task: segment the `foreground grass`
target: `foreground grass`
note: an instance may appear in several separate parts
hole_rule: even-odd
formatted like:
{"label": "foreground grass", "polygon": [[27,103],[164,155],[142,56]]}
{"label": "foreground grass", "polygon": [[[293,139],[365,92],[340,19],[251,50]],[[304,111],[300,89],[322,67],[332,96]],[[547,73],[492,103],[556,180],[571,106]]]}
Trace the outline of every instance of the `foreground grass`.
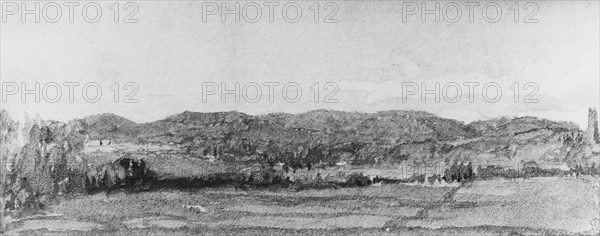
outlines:
{"label": "foreground grass", "polygon": [[[231,188],[210,188],[187,191],[174,190],[131,193],[120,192],[109,195],[104,194],[86,195],[63,201],[49,207],[48,212],[56,215],[45,216],[14,222],[10,227],[13,233],[44,233],[55,232],[81,234],[205,234],[236,234],[253,235],[276,234],[311,234],[376,235],[389,234],[416,235],[488,235],[509,234],[556,235],[575,234],[592,235],[596,232],[587,220],[593,219],[599,210],[592,197],[594,192],[590,181],[579,179],[555,178],[538,178],[517,182],[506,180],[476,181],[460,188],[393,185],[374,187],[295,191],[284,189],[274,190],[235,190]],[[71,228],[51,226],[55,224],[71,224]]]}

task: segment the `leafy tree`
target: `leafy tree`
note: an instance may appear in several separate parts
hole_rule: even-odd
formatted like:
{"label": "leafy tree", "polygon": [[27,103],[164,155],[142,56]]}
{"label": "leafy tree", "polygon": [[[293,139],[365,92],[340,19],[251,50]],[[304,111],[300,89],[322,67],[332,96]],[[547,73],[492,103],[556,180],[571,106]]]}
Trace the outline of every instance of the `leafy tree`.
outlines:
{"label": "leafy tree", "polygon": [[469,162],[467,166],[467,173],[466,175],[467,179],[473,179],[475,174],[474,174],[472,162]]}
{"label": "leafy tree", "polygon": [[446,169],[444,170],[444,174],[443,178],[446,182],[450,183],[453,182],[452,174],[450,169]]}

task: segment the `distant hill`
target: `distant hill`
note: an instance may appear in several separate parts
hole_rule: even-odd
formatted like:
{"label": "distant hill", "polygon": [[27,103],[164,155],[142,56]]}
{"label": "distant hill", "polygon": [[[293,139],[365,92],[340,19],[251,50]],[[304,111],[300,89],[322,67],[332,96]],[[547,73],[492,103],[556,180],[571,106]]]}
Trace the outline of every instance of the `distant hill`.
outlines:
{"label": "distant hill", "polygon": [[505,117],[501,118],[473,122],[469,124],[470,127],[478,131],[484,136],[490,137],[507,136],[514,136],[537,131],[544,130],[551,130],[554,132],[562,132],[579,130],[579,128],[576,124],[567,122],[558,122],[532,117],[528,117],[508,118]]}
{"label": "distant hill", "polygon": [[513,166],[525,161],[533,161],[537,163],[559,163],[574,160],[585,161],[591,151],[582,141],[582,131],[573,123],[557,122],[532,117],[504,118],[473,122],[469,124],[450,119],[442,118],[430,113],[418,111],[386,111],[374,113],[365,113],[322,110],[317,110],[296,115],[283,113],[254,116],[238,112],[217,112],[205,113],[188,111],[168,117],[162,120],[140,124],[112,114],[104,114],[83,118],[91,138],[109,138],[123,142],[144,143],[177,144],[189,154],[195,156],[214,155],[222,157],[237,158],[252,156],[270,156],[269,158],[290,158],[294,157],[326,159],[332,162],[342,160],[357,164],[396,163],[407,161],[414,163],[468,161]]}
{"label": "distant hill", "polygon": [[[171,142],[179,143],[183,139],[190,139],[200,136],[208,138],[217,138],[234,135],[256,134],[245,138],[266,139],[280,136],[281,133],[297,132],[319,134],[327,136],[342,136],[341,139],[350,142],[354,141],[361,142],[388,144],[411,143],[428,141],[441,141],[477,137],[478,133],[463,123],[455,120],[441,118],[429,113],[412,111],[393,111],[373,113],[357,113],[334,111],[318,110],[295,115],[281,113],[258,116],[253,116],[237,112],[226,112],[204,113],[188,111],[165,118],[165,119],[140,125],[141,135],[137,137],[152,142],[166,143]],[[259,136],[257,132],[264,134]]]}
{"label": "distant hill", "polygon": [[373,142],[393,144],[420,142],[431,140],[439,141],[461,139],[474,137],[478,135],[474,130],[472,130],[462,122],[438,117],[430,113],[418,111],[388,111],[373,113],[343,112],[337,111],[317,110],[306,113],[299,114],[292,117],[286,124],[286,128],[299,128],[332,132],[342,132],[364,142]]}
{"label": "distant hill", "polygon": [[533,161],[539,164],[550,163],[564,163],[585,162],[590,158],[592,145],[584,143],[584,134],[575,123],[561,122],[557,122],[531,117],[520,117],[516,118],[501,118],[474,122],[468,125],[478,131],[482,136],[474,141],[458,145],[453,148],[453,152],[458,153],[463,153],[468,152],[473,159],[486,159],[501,165],[510,165],[515,166],[522,162]]}
{"label": "distant hill", "polygon": [[103,113],[105,114],[100,114],[86,117],[80,120],[84,125],[87,132],[91,139],[95,140],[104,139],[109,139],[114,140],[120,142],[128,142],[135,139],[140,133],[139,125],[136,123],[120,116],[108,113]]}

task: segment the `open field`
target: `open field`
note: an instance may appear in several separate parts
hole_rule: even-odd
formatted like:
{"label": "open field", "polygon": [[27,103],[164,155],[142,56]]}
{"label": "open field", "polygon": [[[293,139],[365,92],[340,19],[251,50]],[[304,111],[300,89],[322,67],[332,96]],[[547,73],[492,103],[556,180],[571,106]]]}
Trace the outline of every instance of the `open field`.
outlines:
{"label": "open field", "polygon": [[55,232],[79,234],[83,233],[152,234],[179,233],[186,234],[200,233],[217,234],[299,234],[303,233],[326,234],[385,234],[431,235],[465,234],[472,235],[489,234],[494,235],[514,232],[524,234],[553,234],[557,235],[572,234],[597,235],[598,225],[592,225],[593,219],[599,217],[598,195],[592,184],[598,184],[598,179],[588,177],[577,179],[550,177],[512,181],[501,179],[486,181],[477,181],[458,187],[437,187],[411,186],[400,184],[354,188],[296,191],[284,189],[276,190],[235,190],[231,188],[208,188],[191,191],[168,190],[151,192],[100,194],[80,196],[65,200],[50,206],[44,214],[11,222],[9,234]]}
{"label": "open field", "polygon": [[[62,195],[40,213],[23,218],[9,220],[8,234],[52,233],[87,234],[107,233],[112,234],[231,234],[356,234],[449,235],[507,235],[513,233],[527,235],[597,235],[600,231],[600,210],[598,189],[593,187],[600,183],[598,177],[546,177],[510,180],[500,178],[463,183],[380,183],[365,187],[344,187],[337,185],[299,190],[294,185],[262,187],[224,183],[213,185],[202,185],[202,181],[214,180],[216,175],[233,176],[255,166],[251,163],[215,161],[183,155],[176,149],[165,146],[114,145],[110,147],[89,148],[86,154],[90,166],[113,162],[124,156],[143,158],[162,184],[147,188],[122,189],[88,195]],[[302,169],[285,173],[298,183],[315,181],[317,173],[323,181],[344,182],[352,172],[392,179],[414,173],[393,167],[343,165],[323,168]],[[188,185],[174,185],[178,181],[190,181]]]}
{"label": "open field", "polygon": [[598,234],[598,225],[593,220],[600,218],[600,209],[598,203],[598,190],[593,188],[593,182],[598,183],[598,179],[574,179],[554,177],[547,177],[513,181],[503,180],[477,181],[457,191],[453,198],[453,202],[446,203],[439,208],[429,211],[426,218],[406,222],[405,226],[412,227],[438,228],[451,227],[472,227],[485,225],[494,226],[525,227],[558,230],[567,233]]}

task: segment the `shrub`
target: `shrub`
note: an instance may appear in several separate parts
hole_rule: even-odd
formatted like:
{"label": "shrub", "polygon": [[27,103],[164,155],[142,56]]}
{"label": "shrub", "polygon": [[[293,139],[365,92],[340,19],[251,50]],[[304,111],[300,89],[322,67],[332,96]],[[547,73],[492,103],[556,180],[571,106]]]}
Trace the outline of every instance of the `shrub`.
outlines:
{"label": "shrub", "polygon": [[[25,127],[30,127],[25,138],[28,142],[22,147],[14,148],[8,156],[12,157],[9,161],[12,167],[7,173],[3,195],[8,201],[5,207],[9,211],[30,209],[42,207],[51,199],[61,194],[83,190],[84,181],[80,178],[85,162],[78,154],[83,148],[85,132],[79,122],[72,122],[68,124],[51,121],[48,125],[42,123],[38,125],[26,124]],[[2,137],[2,146],[9,143],[14,147],[16,134],[13,138]],[[3,110],[2,115],[2,121],[9,119]],[[16,133],[15,127],[11,127],[9,131]],[[11,122],[2,122],[3,127]],[[14,121],[11,126],[17,126]],[[5,130],[6,126],[1,128]]]}
{"label": "shrub", "polygon": [[362,174],[364,173],[352,173],[347,177],[346,184],[347,187],[353,187],[357,186],[359,187],[368,186],[372,183],[369,177],[364,175]]}
{"label": "shrub", "polygon": [[278,171],[272,168],[268,167],[254,167],[244,171],[240,174],[241,178],[240,177],[241,184],[244,184],[252,186],[266,186],[280,184],[287,182],[282,171]]}
{"label": "shrub", "polygon": [[426,178],[426,175],[424,174],[418,174],[420,175],[416,175],[413,177],[413,181],[421,183],[424,183]]}
{"label": "shrub", "polygon": [[434,184],[435,181],[442,178],[440,177],[442,176],[435,174],[434,175],[427,177],[427,181],[431,184]]}
{"label": "shrub", "polygon": [[154,173],[146,164],[143,158],[136,158],[129,156],[124,156],[110,163],[106,163],[99,166],[87,168],[88,170],[85,174],[85,187],[88,193],[91,193],[104,190],[109,191],[120,188],[137,187],[146,188],[155,182],[156,178]]}
{"label": "shrub", "polygon": [[459,182],[464,181],[468,181],[472,180],[475,176],[471,162],[470,161],[467,165],[455,163],[448,169],[445,169],[443,178],[442,179],[449,183],[456,181]]}

